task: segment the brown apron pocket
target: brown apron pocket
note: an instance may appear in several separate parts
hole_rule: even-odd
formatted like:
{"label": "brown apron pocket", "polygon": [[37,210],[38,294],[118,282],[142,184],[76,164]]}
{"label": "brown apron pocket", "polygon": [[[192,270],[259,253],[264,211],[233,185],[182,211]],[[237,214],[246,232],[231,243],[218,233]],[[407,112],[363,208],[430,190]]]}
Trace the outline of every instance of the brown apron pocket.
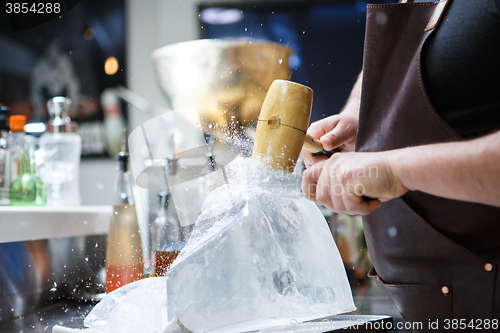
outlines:
{"label": "brown apron pocket", "polygon": [[[375,279],[391,299],[402,316],[407,323],[411,323],[411,326],[414,332],[436,332],[438,331],[453,332],[451,325],[453,317],[452,304],[452,289],[450,285],[411,284],[392,284],[384,282],[377,274],[373,266],[368,273],[368,276]],[[421,320],[426,317],[426,321]]]}

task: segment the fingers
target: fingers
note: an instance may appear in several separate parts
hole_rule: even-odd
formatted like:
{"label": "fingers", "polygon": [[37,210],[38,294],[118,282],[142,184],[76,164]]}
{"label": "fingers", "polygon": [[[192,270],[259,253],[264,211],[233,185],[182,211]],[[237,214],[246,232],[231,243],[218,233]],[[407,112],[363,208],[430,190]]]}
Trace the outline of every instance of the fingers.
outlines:
{"label": "fingers", "polygon": [[320,138],[324,135],[332,130],[336,127],[340,120],[340,118],[338,115],[334,115],[315,122],[311,124],[307,131],[307,133],[311,135],[316,138]]}
{"label": "fingers", "polygon": [[364,196],[364,188],[361,183],[354,186],[344,186],[344,191],[342,194],[342,200],[346,209],[345,213],[364,215],[371,213],[375,209],[381,206],[382,202],[376,199],[369,199]]}
{"label": "fingers", "polygon": [[309,200],[316,201],[317,182],[323,169],[323,164],[324,166],[325,161],[321,161],[308,168],[303,172],[302,177],[301,189],[305,197]]}
{"label": "fingers", "polygon": [[325,166],[317,182],[315,196],[317,202],[334,211],[339,213],[343,213],[365,215],[370,213],[382,204],[379,200],[368,200],[364,195],[364,188],[363,184],[359,183],[355,185],[351,180],[341,177],[341,173],[336,170],[329,169],[328,173],[328,166]]}
{"label": "fingers", "polygon": [[[365,196],[367,188],[377,187],[377,180],[369,177],[362,173],[354,172],[352,168],[351,158],[355,158],[360,153],[340,153],[334,155],[330,159],[319,162],[304,171],[302,183],[302,190],[305,197],[318,203],[336,212],[341,213],[356,214],[365,215],[370,213],[375,209],[381,206],[382,201],[378,199],[369,199]],[[376,198],[380,196],[375,195]]]}
{"label": "fingers", "polygon": [[348,150],[354,149],[354,144],[357,131],[357,119],[350,116],[340,114],[338,115],[331,116],[316,122],[312,123],[307,132],[307,133],[320,140],[325,150],[330,151],[343,145],[347,145],[341,149],[345,151],[348,144]]}
{"label": "fingers", "polygon": [[353,125],[350,121],[342,121],[337,123],[335,127],[330,131],[324,134],[320,139],[321,142],[325,150],[329,151],[334,149],[348,142],[350,142],[355,138],[357,130],[357,126]]}
{"label": "fingers", "polygon": [[306,168],[310,168],[311,166],[320,162],[325,161],[329,158],[328,157],[323,155],[314,155],[308,151],[304,149],[303,148],[300,154],[300,155],[304,161]]}

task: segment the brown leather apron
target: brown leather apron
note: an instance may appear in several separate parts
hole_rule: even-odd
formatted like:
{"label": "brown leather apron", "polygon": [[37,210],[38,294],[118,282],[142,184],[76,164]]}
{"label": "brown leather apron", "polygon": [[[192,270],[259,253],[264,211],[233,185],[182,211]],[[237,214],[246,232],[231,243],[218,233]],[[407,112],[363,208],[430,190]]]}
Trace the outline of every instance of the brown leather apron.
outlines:
{"label": "brown leather apron", "polygon": [[[485,325],[487,320],[500,319],[500,276],[498,269],[500,262],[500,209],[490,206],[445,199],[414,191],[386,203],[363,219],[370,256],[374,266],[368,275],[376,279],[394,302],[406,322],[422,322],[422,331],[436,332],[433,325],[437,322],[440,331],[450,330],[468,324],[467,331],[480,324],[483,332],[492,327]],[[423,84],[420,65],[422,46],[437,24],[445,7],[445,1],[428,3],[409,3],[368,6],[363,71],[361,106],[356,151],[380,151],[432,143],[463,140],[440,116],[431,105]]]}

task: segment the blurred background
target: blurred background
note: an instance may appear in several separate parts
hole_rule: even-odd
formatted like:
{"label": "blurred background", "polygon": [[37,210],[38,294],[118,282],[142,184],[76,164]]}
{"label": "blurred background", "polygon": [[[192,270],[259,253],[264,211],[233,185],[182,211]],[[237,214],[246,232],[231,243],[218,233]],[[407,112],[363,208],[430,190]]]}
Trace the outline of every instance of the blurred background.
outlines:
{"label": "blurred background", "polygon": [[[362,68],[366,7],[367,1],[349,0],[233,0],[229,1],[199,0],[64,0],[65,11],[42,24],[18,15],[29,27],[20,28],[4,11],[0,11],[0,103],[9,108],[11,115],[26,116],[25,131],[42,142],[50,127],[49,114],[57,106],[77,124],[76,132],[81,139],[81,159],[72,158],[78,187],[60,170],[47,168],[48,162],[35,156],[37,167],[45,165],[51,187],[60,189],[65,182],[73,186],[67,188],[77,194],[73,203],[49,202],[46,207],[0,207],[0,234],[0,305],[0,323],[35,310],[38,303],[54,302],[68,296],[92,300],[103,291],[105,249],[118,170],[125,172],[128,154],[123,154],[117,168],[117,155],[122,148],[123,131],[128,129],[131,167],[135,181],[133,195],[141,234],[145,273],[148,277],[151,269],[155,228],[170,215],[175,226],[179,221],[178,244],[185,242],[200,211],[204,196],[225,181],[215,164],[225,165],[237,155],[233,151],[221,150],[221,144],[225,139],[218,129],[233,131],[238,139],[235,150],[248,154],[260,107],[271,83],[275,78],[287,79],[307,85],[315,91],[311,122],[340,112]],[[352,285],[363,285],[370,265],[360,217],[336,214],[320,206],[339,249]],[[0,166],[16,165],[18,160],[7,161],[0,145]],[[78,153],[79,138],[64,154]],[[54,96],[65,96],[72,100],[56,104]],[[50,181],[58,173],[65,180]],[[378,309],[374,305],[373,313],[388,312]]]}
{"label": "blurred background", "polygon": [[310,86],[315,92],[311,122],[340,111],[361,68],[362,60],[366,2],[346,0],[312,1],[217,1],[171,0],[112,0],[102,1],[80,0],[69,12],[49,22],[18,32],[13,32],[7,19],[0,20],[0,103],[9,106],[12,114],[25,114],[29,122],[49,122],[44,100],[55,95],[65,95],[72,99],[71,118],[78,123],[78,133],[82,138],[82,157],[80,169],[80,188],[82,205],[109,204],[112,196],[115,165],[113,158],[117,151],[111,146],[113,139],[108,136],[126,126],[130,131],[151,118],[151,114],[142,112],[129,103],[105,93],[108,88],[125,87],[154,106],[166,109],[170,107],[158,86],[151,58],[152,51],[164,46],[201,38],[248,38],[263,39],[280,43],[294,50],[289,59],[291,80]]}

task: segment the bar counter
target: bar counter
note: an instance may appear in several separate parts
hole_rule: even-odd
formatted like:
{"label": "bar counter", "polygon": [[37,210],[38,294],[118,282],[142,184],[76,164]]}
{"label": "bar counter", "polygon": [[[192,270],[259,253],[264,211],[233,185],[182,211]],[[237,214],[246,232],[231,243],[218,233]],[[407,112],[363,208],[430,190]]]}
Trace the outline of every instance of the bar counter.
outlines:
{"label": "bar counter", "polygon": [[[66,299],[46,307],[41,310],[15,319],[10,321],[0,323],[0,332],[5,333],[40,333],[52,332],[53,325],[59,325],[72,328],[83,328],[83,321],[86,316],[98,302],[91,301],[72,299]],[[391,300],[384,294],[382,290],[371,281],[367,281],[366,285],[353,287],[354,298],[357,310],[349,315],[387,315],[393,317],[393,327],[399,326],[404,327],[405,324],[400,316]],[[386,332],[395,332],[402,333],[411,332],[411,330],[405,329],[394,329]],[[357,329],[345,330],[341,332],[366,332],[366,330]],[[307,330],[304,332],[319,332],[314,330]],[[329,332],[332,330],[322,330],[320,332]]]}

